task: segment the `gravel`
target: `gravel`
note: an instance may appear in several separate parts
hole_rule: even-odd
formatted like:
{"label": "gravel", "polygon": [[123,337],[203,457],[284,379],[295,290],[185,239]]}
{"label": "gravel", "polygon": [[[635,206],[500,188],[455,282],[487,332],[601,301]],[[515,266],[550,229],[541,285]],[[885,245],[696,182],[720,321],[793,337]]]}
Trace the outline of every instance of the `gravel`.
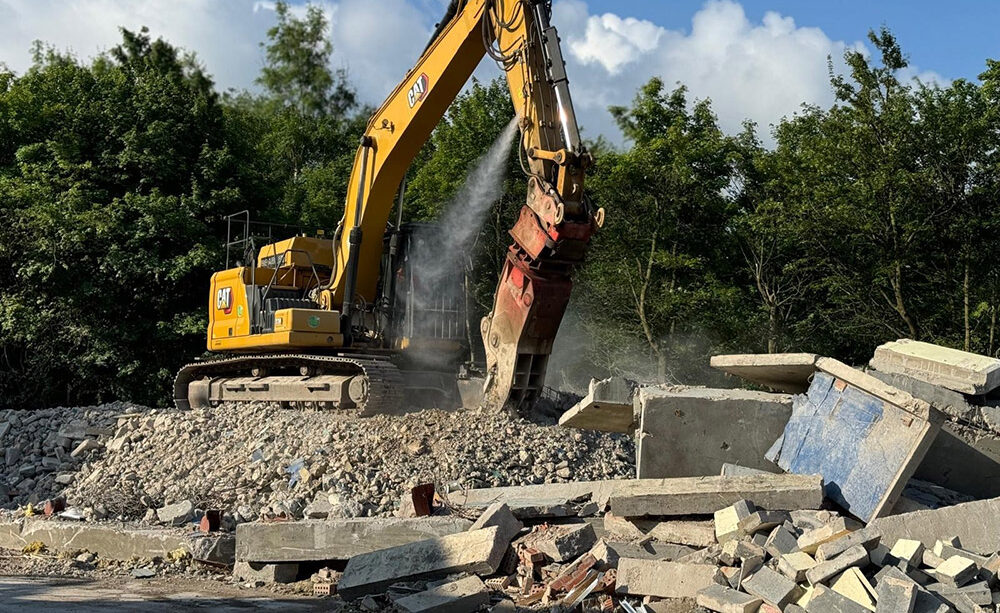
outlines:
{"label": "gravel", "polygon": [[[270,405],[223,405],[212,409],[184,411],[151,409],[120,403],[90,407],[27,412],[0,412],[0,423],[12,423],[0,440],[5,449],[17,448],[22,456],[4,463],[0,472],[0,506],[5,502],[4,487],[11,497],[8,507],[40,502],[60,494],[90,519],[119,518],[158,522],[156,509],[191,502],[197,520],[206,508],[223,509],[227,523],[276,516],[348,517],[393,515],[403,494],[416,484],[434,482],[441,493],[461,488],[634,477],[634,444],[630,436],[568,429],[484,409],[426,410],[401,416],[349,417],[332,411],[282,410]],[[85,440],[95,440],[75,458],[69,454]]]}

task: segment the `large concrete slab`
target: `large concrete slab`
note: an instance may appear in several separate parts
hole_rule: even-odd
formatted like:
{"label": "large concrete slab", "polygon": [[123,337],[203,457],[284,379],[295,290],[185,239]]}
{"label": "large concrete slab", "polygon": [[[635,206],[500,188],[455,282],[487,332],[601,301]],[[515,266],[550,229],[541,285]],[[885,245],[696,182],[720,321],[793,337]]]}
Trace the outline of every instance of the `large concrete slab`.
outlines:
{"label": "large concrete slab", "polygon": [[616,593],[623,594],[651,596],[665,598],[695,598],[700,590],[719,583],[720,572],[714,564],[694,564],[627,558],[620,558],[617,572]]}
{"label": "large concrete slab", "polygon": [[20,521],[0,524],[0,547],[18,550],[33,542],[43,542],[49,550],[56,552],[89,551],[104,559],[127,560],[134,558],[149,559],[155,557],[166,557],[168,553],[182,549],[192,554],[194,558],[222,564],[233,564],[233,538],[231,534],[200,535],[181,529],[150,529],[136,528],[120,523],[91,523],[38,518],[30,518]]}
{"label": "large concrete slab", "polygon": [[777,467],[763,456],[783,431],[792,411],[792,397],[788,395],[738,389],[690,388],[676,391],[642,387],[638,392],[636,402],[641,414],[637,448],[637,477],[642,478],[658,478],[718,475],[724,464],[731,463],[777,473]]}
{"label": "large concrete slab", "polygon": [[977,421],[980,407],[968,403],[963,394],[905,375],[871,370],[868,374],[926,401],[943,413],[965,423],[945,422],[913,476],[917,478],[980,498],[989,498],[1000,496],[1000,441],[991,430],[973,427],[964,424]]}
{"label": "large concrete slab", "polygon": [[762,508],[791,510],[817,508],[822,501],[822,483],[818,476],[774,474],[733,477],[710,476],[661,479],[632,479],[588,481],[466,490],[449,495],[449,502],[453,505],[484,508],[496,502],[506,502],[516,517],[526,519],[539,517],[525,512],[533,508],[531,502],[550,500],[554,497],[569,500],[593,500],[603,512],[610,506],[615,515],[628,516],[615,510],[613,499],[617,498],[619,508],[633,509],[646,499],[662,513],[637,512],[634,516],[659,515],[710,514],[741,499],[751,499]]}
{"label": "large concrete slab", "polygon": [[818,475],[774,474],[736,477],[723,477],[719,476],[678,478],[657,480],[635,480],[632,487],[623,487],[614,492],[609,503],[611,513],[623,517],[698,515],[711,514],[740,500],[750,500],[760,509],[779,510],[818,509],[823,502],[822,481]]}
{"label": "large concrete slab", "polygon": [[559,420],[559,425],[565,427],[624,433],[634,431],[635,425],[634,408],[632,398],[632,385],[622,377],[612,377],[604,380],[591,379],[588,394],[578,403],[563,414]]}
{"label": "large concrete slab", "polygon": [[919,511],[876,519],[868,525],[868,529],[877,531],[881,536],[882,543],[892,543],[901,538],[917,540],[921,541],[925,547],[932,548],[943,535],[950,537],[957,536],[963,549],[983,555],[990,555],[1000,550],[1000,497],[964,503],[939,509]]}
{"label": "large concrete slab", "polygon": [[435,538],[354,556],[348,562],[338,586],[338,593],[346,599],[352,599],[369,594],[381,593],[394,582],[439,578],[463,572],[487,575],[495,573],[508,549],[509,541],[499,536],[500,527],[493,527]]}
{"label": "large concrete slab", "polygon": [[271,563],[337,560],[345,560],[366,553],[466,531],[473,523],[460,517],[423,517],[419,518],[361,518],[265,523],[261,522],[238,524],[236,534],[236,559],[242,561],[267,562]]}
{"label": "large concrete slab", "polygon": [[1000,359],[971,353],[938,345],[907,339],[901,339],[881,345],[877,348],[870,363],[872,367],[880,371],[908,375],[930,383],[970,395],[980,395],[988,393],[1000,386]]}
{"label": "large concrete slab", "polygon": [[734,354],[713,356],[709,361],[712,367],[781,392],[792,393],[802,393],[808,389],[810,379],[815,370],[816,354],[808,353],[779,353],[777,354]]}
{"label": "large concrete slab", "polygon": [[904,487],[926,454],[943,420],[943,415],[927,403],[830,358],[819,358],[816,366],[822,371],[815,374],[807,395],[795,396],[792,415],[781,437],[767,455],[783,469],[797,474],[822,474],[826,496],[865,522],[891,512]]}

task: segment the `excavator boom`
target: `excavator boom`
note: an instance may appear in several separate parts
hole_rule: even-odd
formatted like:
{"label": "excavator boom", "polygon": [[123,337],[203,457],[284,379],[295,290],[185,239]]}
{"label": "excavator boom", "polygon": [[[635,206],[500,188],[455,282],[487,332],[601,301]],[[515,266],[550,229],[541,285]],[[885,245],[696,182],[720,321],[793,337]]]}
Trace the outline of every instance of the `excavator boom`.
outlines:
{"label": "excavator boom", "polygon": [[409,389],[448,396],[447,367],[453,389],[461,348],[458,320],[465,318],[460,302],[444,287],[434,287],[432,300],[414,300],[420,263],[404,254],[407,245],[428,243],[398,222],[389,227],[389,218],[408,167],[485,55],[489,53],[505,73],[520,131],[520,158],[528,180],[527,200],[515,223],[491,311],[481,322],[487,369],[485,396],[488,404],[521,407],[532,403],[542,388],[547,360],[571,292],[573,269],[583,261],[591,235],[602,223],[603,211],[593,209],[584,192],[584,173],[591,160],[580,138],[556,30],[549,23],[552,0],[454,0],[422,56],[367,123],[350,176],[344,215],[331,238],[300,235],[256,248],[251,238],[249,213],[230,217],[243,220],[245,256],[236,267],[214,273],[209,298],[208,349],[229,357],[186,365],[175,378],[175,403],[180,407],[202,407],[225,402],[277,402],[287,405],[359,410],[363,414],[381,412],[402,401],[401,381]]}
{"label": "excavator boom", "polygon": [[343,227],[336,240],[337,266],[328,288],[321,293],[320,305],[342,311],[342,330],[350,332],[355,302],[374,301],[382,239],[395,193],[410,163],[487,51],[504,70],[521,130],[521,147],[529,180],[528,199],[510,233],[513,239],[500,278],[492,311],[481,323],[488,368],[487,397],[491,403],[520,405],[532,402],[543,385],[546,362],[570,295],[572,269],[583,260],[590,236],[602,222],[603,213],[591,207],[583,191],[584,171],[591,160],[581,141],[557,33],[550,23],[551,0],[455,0],[422,57],[371,118],[356,157],[348,191]]}

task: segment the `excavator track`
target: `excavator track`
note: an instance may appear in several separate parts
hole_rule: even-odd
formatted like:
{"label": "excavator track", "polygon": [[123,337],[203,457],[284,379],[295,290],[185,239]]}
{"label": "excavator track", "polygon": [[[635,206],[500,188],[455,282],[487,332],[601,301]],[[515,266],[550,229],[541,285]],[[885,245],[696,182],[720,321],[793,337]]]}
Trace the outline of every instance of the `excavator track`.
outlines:
{"label": "excavator track", "polygon": [[[293,368],[310,368],[321,375],[364,377],[363,398],[351,408],[337,408],[338,413],[347,411],[362,416],[399,412],[403,402],[403,378],[398,368],[387,358],[352,355],[320,355],[298,354],[268,355],[264,354],[222,358],[189,364],[179,370],[174,381],[174,403],[180,409],[192,409],[189,393],[191,384],[206,379],[253,378],[250,370],[277,371]],[[244,398],[235,402],[284,402],[270,394],[257,398]],[[305,375],[297,378],[303,388],[307,388],[312,377]],[[255,377],[264,382],[266,377]]]}

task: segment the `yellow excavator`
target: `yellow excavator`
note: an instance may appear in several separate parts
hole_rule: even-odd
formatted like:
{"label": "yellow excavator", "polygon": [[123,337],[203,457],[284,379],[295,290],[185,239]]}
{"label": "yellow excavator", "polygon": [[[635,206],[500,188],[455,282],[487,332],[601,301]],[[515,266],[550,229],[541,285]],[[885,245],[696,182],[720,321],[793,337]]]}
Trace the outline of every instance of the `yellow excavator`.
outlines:
{"label": "yellow excavator", "polygon": [[[230,218],[226,269],[211,276],[207,349],[217,356],[182,367],[175,380],[174,397],[178,408],[206,407],[225,402],[274,402],[292,406],[356,410],[361,415],[396,412],[423,392],[452,393],[468,340],[461,286],[461,262],[447,275],[435,274],[431,283],[424,282],[417,248],[432,252],[450,237],[423,225],[401,224],[406,170],[486,53],[491,56],[505,72],[520,131],[520,156],[528,181],[527,200],[510,232],[512,238],[490,313],[480,322],[485,357],[484,402],[519,410],[533,404],[543,387],[546,364],[572,289],[571,272],[583,261],[591,236],[603,223],[603,210],[594,207],[584,192],[584,172],[592,161],[581,140],[557,34],[550,22],[552,0],[453,0],[423,54],[370,120],[357,152],[349,182],[344,215],[330,237],[299,234],[257,246],[275,232],[255,231],[247,213]],[[229,247],[243,246],[243,260],[229,269]],[[398,199],[397,221],[389,217]]]}

